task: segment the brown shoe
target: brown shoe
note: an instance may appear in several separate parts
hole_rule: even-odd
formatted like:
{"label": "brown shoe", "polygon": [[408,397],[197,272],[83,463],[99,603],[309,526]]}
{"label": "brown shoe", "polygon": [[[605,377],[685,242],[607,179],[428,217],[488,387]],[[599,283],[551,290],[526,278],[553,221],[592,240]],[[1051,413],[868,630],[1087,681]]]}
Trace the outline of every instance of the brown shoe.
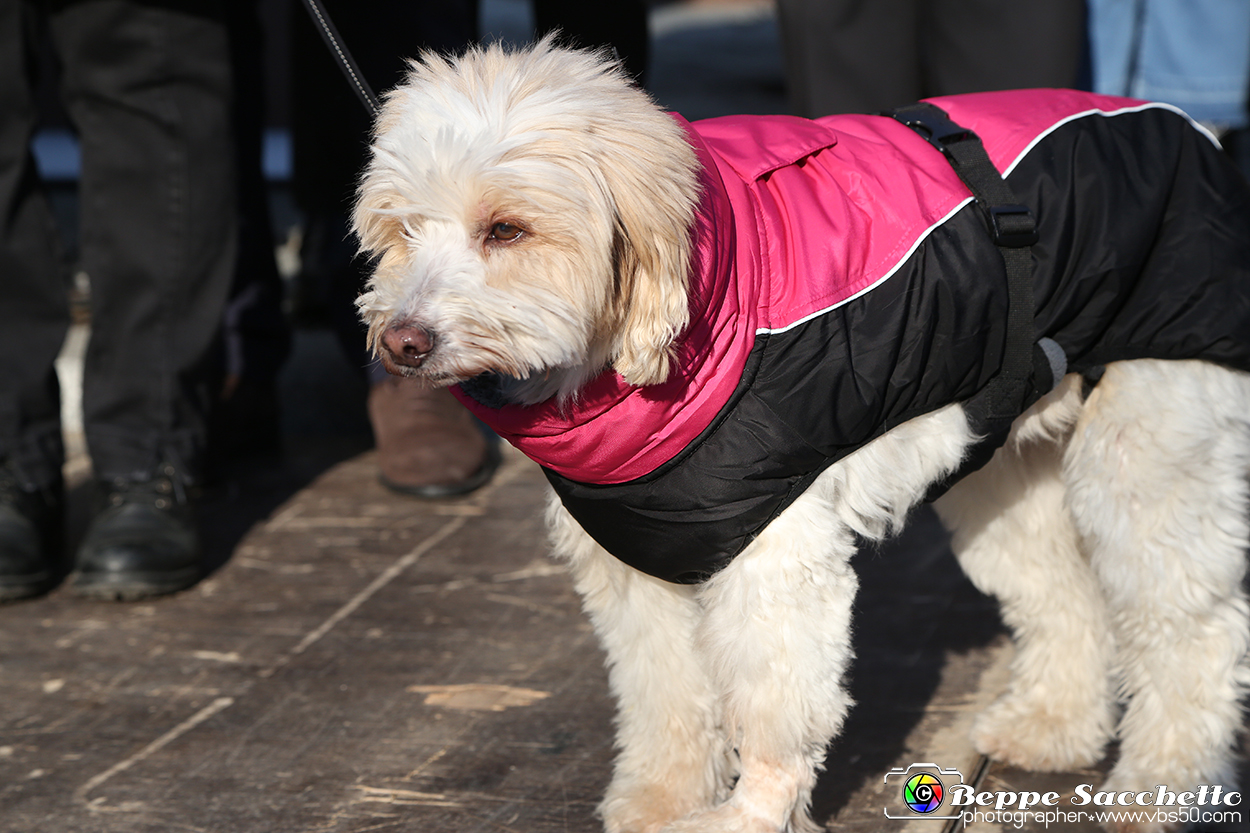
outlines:
{"label": "brown shoe", "polygon": [[376,443],[381,483],[394,491],[422,498],[442,498],[467,494],[487,483],[501,462],[497,443],[490,441],[469,412],[446,389],[428,389],[415,380],[399,377],[388,377],[371,386],[367,405]]}

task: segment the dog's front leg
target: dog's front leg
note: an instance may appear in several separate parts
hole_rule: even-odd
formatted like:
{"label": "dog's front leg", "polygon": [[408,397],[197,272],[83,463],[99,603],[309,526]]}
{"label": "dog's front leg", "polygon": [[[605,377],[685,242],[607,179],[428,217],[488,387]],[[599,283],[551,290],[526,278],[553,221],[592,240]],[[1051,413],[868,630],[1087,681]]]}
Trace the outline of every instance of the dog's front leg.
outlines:
{"label": "dog's front leg", "polygon": [[622,564],[597,545],[553,498],[547,514],[556,556],[569,562],[577,589],[607,656],[610,687],[619,707],[616,721],[618,754],[611,783],[599,808],[607,833],[657,833],[669,822],[713,805],[727,790],[732,777],[731,748],[721,727],[719,703],[700,657],[695,654],[695,633],[701,613],[693,588],[659,581]]}
{"label": "dog's front leg", "polygon": [[810,796],[828,743],[839,730],[852,702],[841,681],[852,655],[850,621],[857,581],[848,563],[856,544],[850,530],[838,522],[830,505],[809,491],[772,523],[752,546],[699,590],[705,612],[698,637],[724,701],[725,719],[740,756],[740,776],[730,798],[719,807],[693,815],[665,829],[667,833],[806,833],[820,829],[809,817]]}

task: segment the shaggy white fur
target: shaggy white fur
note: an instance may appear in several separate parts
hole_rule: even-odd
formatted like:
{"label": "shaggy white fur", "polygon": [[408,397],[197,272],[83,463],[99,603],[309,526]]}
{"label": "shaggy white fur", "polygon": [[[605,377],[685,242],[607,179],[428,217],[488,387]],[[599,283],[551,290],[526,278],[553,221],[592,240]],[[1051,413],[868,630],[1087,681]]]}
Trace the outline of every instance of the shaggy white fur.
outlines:
{"label": "shaggy white fur", "polygon": [[[1140,791],[1164,782],[1177,792],[1205,783],[1230,783],[1247,668],[1250,615],[1243,592],[1250,464],[1250,377],[1203,363],[1142,361],[1111,365],[1088,399],[1072,376],[1017,421],[1011,437],[987,467],[962,481],[937,503],[962,565],[977,586],[999,598],[1017,648],[1011,687],[976,723],[974,743],[996,759],[1039,770],[1084,766],[1098,759],[1118,729],[1122,749],[1107,788]],[[640,386],[666,379],[670,349],[687,322],[686,281],[697,164],[678,127],[598,54],[560,50],[545,42],[527,51],[475,50],[456,60],[427,55],[386,99],[355,216],[356,229],[378,268],[359,304],[376,348],[390,369],[446,385],[490,370],[507,378],[506,395],[520,404],[576,395],[579,386],[609,365]],[[957,404],[905,423],[832,467],[725,569],[698,587],[668,584],[623,566],[587,536],[553,497],[548,512],[554,550],[568,564],[608,659],[620,754],[600,813],[610,833],[808,833],[819,829],[807,810],[818,767],[852,704],[841,681],[852,656],[849,634],[856,579],[848,564],[859,535],[876,541],[896,530],[930,485],[957,467],[973,438]]]}

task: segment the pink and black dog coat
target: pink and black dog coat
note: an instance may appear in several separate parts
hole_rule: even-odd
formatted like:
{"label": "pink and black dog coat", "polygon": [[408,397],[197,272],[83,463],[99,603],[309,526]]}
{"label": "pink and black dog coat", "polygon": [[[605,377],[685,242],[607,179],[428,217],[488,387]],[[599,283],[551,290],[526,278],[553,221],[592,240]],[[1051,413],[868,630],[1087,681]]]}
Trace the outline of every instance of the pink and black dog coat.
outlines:
{"label": "pink and black dog coat", "polygon": [[542,466],[565,505],[590,535],[621,560],[658,578],[685,583],[701,581],[722,568],[827,467],[900,423],[955,402],[966,402],[975,432],[987,437],[971,457],[981,465],[1005,438],[1006,426],[1069,371],[1093,376],[1105,363],[1136,358],[1203,359],[1250,372],[1250,188],[1213,142],[1173,107],[1069,91],[1040,90],[955,96],[930,100],[958,126],[973,132],[1011,192],[1036,222],[1036,235],[1024,241],[1024,275],[1032,278],[1030,357],[1024,383],[1008,387],[1008,419],[976,406],[1003,371],[1009,341],[1008,252],[996,245],[992,219],[940,150],[893,117],[854,115],[808,120],[785,116],[729,117],[683,124],[703,167],[690,282],[691,322],[676,344],[676,362],[667,383],[631,388],[611,369],[594,379],[572,402],[525,407],[493,401],[488,378],[464,383],[456,394],[485,422]]}

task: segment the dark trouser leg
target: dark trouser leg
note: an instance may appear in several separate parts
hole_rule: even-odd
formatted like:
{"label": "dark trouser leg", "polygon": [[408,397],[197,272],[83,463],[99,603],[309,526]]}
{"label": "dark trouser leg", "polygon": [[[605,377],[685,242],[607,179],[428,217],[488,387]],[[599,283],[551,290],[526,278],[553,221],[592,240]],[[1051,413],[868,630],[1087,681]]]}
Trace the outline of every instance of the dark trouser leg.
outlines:
{"label": "dark trouser leg", "polygon": [[1085,44],[1084,0],[1057,0],[1053,3],[1005,3],[998,0],[780,0],[779,9],[792,107],[797,114],[810,117],[847,112],[876,112],[928,96],[1043,86],[1070,87],[1078,85]]}
{"label": "dark trouser leg", "polygon": [[982,91],[1045,87],[1076,87],[1086,45],[1085,0],[1055,0],[1045,3],[1020,3],[997,0],[939,0],[925,6],[927,13],[921,23],[927,34],[926,84],[925,95],[943,95]]}
{"label": "dark trouser leg", "polygon": [[29,147],[37,117],[31,93],[33,40],[37,28],[35,4],[18,0],[8,0],[0,5],[0,459],[16,462],[29,486],[48,487],[59,481],[62,458],[59,393],[53,363],[63,342],[68,325],[68,271],[63,260],[58,233],[40,184]]}
{"label": "dark trouser leg", "polygon": [[53,364],[68,327],[67,275],[56,229],[29,150],[37,115],[31,93],[37,19],[35,4],[20,0],[0,2],[0,603],[40,594],[55,584],[55,565],[60,543],[62,445],[61,441],[59,392]]}
{"label": "dark trouser leg", "polygon": [[779,0],[779,12],[791,106],[796,115],[812,117],[851,112],[874,112],[912,102],[922,96],[922,59],[916,0]]}
{"label": "dark trouser leg", "polygon": [[143,477],[165,460],[195,468],[205,435],[205,362],[219,325],[235,259],[236,221],[230,116],[231,80],[227,33],[219,4],[213,0],[69,0],[55,4],[51,26],[64,67],[63,99],[80,133],[82,148],[81,208],[82,262],[92,287],[92,334],[84,370],[84,414],[86,435],[98,478]]}
{"label": "dark trouser leg", "polygon": [[187,486],[198,477],[205,440],[212,350],[235,266],[238,226],[230,110],[232,86],[227,28],[219,0],[54,0],[50,26],[64,69],[62,98],[79,132],[83,156],[80,184],[82,267],[92,282],[92,335],[84,366],[84,421],[88,446],[100,485],[98,510],[83,538],[71,587],[78,593],[98,598],[128,600],[177,591],[200,577],[200,553]]}

